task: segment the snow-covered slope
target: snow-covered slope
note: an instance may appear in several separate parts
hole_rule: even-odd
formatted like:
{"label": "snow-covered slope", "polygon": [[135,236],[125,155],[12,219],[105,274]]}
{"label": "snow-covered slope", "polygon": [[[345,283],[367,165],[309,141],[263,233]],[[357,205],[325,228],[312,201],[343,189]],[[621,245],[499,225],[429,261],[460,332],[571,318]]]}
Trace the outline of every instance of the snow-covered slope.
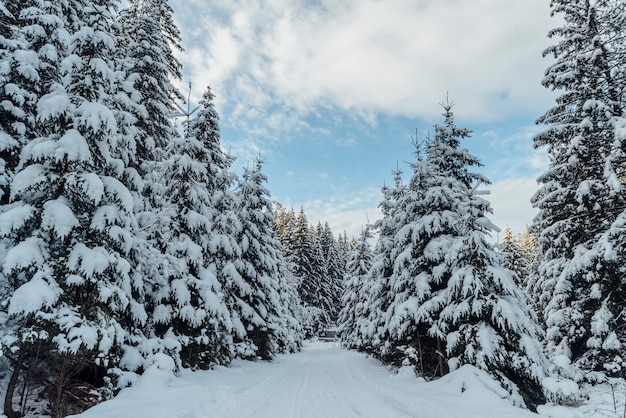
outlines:
{"label": "snow-covered slope", "polygon": [[112,417],[147,418],[191,418],[250,417],[261,418],[336,417],[347,418],[351,417],[488,418],[530,418],[538,415],[512,406],[503,397],[506,393],[483,372],[468,366],[434,382],[422,382],[409,372],[392,373],[377,361],[362,354],[342,349],[336,343],[311,342],[300,353],[280,356],[273,362],[258,362],[236,361],[229,367],[208,371],[192,372],[185,369],[180,377],[173,377],[166,360],[146,372],[134,387],[124,390],[114,399],[99,405],[82,414],[80,418],[108,418]]}

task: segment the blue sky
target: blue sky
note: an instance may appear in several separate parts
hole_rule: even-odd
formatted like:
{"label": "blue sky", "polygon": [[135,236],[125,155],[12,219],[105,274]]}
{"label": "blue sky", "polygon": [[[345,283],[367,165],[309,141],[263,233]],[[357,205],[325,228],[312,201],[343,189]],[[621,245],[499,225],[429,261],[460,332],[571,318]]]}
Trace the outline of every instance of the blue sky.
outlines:
{"label": "blue sky", "polygon": [[486,165],[480,171],[492,180],[490,200],[494,210],[493,221],[502,228],[508,226],[520,233],[535,214],[528,201],[537,188],[536,177],[548,165],[545,152],[532,149],[532,134],[542,128],[533,123],[552,103],[554,94],[541,86],[541,77],[551,58],[542,58],[541,51],[551,43],[546,34],[559,22],[551,17],[547,0],[231,0],[170,0],[183,35],[185,77],[180,86],[192,83],[192,101],[197,99],[209,83],[213,89],[221,122],[223,147],[237,158],[235,172],[261,154],[273,198],[297,209],[303,205],[310,222],[327,221],[335,233],[357,234],[367,219],[377,219],[381,185],[392,182],[391,170],[398,166],[410,177],[408,162],[413,161],[411,137],[425,138],[442,119],[439,104],[448,95],[454,103],[457,125],[471,129],[474,136],[463,144]]}

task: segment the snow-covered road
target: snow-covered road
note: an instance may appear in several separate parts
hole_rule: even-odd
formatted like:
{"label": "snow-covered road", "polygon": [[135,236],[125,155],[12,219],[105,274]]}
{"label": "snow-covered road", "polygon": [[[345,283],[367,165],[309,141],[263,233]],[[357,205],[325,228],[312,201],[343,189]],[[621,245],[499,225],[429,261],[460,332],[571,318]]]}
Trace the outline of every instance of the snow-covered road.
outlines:
{"label": "snow-covered road", "polygon": [[99,405],[81,415],[82,418],[128,417],[173,418],[249,418],[367,417],[472,418],[530,418],[538,415],[513,407],[494,392],[498,390],[488,378],[473,368],[463,369],[436,381],[428,383],[418,380],[410,372],[394,374],[377,361],[362,354],[341,349],[336,343],[315,342],[307,344],[301,353],[281,356],[271,363],[237,361],[227,368],[198,372],[183,371],[182,376],[174,378],[169,371],[151,369],[132,387],[121,392],[117,398]]}

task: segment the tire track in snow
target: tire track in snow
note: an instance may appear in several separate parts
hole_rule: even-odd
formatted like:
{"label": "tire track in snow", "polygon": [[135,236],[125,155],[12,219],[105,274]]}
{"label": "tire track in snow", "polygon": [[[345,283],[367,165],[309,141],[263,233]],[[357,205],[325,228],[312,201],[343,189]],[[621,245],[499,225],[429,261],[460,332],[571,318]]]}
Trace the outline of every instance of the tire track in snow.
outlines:
{"label": "tire track in snow", "polygon": [[382,395],[372,383],[371,379],[365,379],[361,374],[358,378],[354,371],[353,361],[349,358],[353,353],[341,350],[337,356],[342,359],[342,366],[345,371],[343,374],[350,379],[354,387],[360,387],[361,389],[359,396],[359,400],[365,398],[364,393],[370,395],[370,399],[376,399],[379,404],[386,406],[389,411],[388,414],[394,412],[393,415],[388,415],[386,416],[398,418],[402,417],[417,418],[421,418],[403,404],[394,399]]}
{"label": "tire track in snow", "polygon": [[357,378],[352,370],[351,363],[362,360],[335,345],[325,344],[324,349],[311,350],[303,354],[311,358],[308,370],[302,370],[313,383],[306,391],[309,401],[314,403],[299,417],[333,417],[342,418],[377,417],[400,418],[416,418],[418,417],[403,405],[381,396],[368,384],[361,379]]}
{"label": "tire track in snow", "polygon": [[275,364],[266,364],[273,372],[255,387],[253,391],[249,391],[238,399],[239,408],[232,416],[240,418],[274,418],[278,416],[285,416],[285,412],[289,411],[288,416],[293,417],[301,417],[308,397],[307,392],[309,388],[310,375],[302,371],[310,369],[311,358],[300,353],[296,353]]}
{"label": "tire track in snow", "polygon": [[[364,368],[355,368],[354,361],[349,361],[348,356],[353,356],[355,353],[347,351],[342,351],[341,354],[346,365],[346,369],[353,380],[359,382],[369,393],[405,416],[415,418],[445,418],[441,415],[441,411],[438,412],[433,408],[431,403],[423,399],[420,402],[419,407],[413,405],[409,405],[399,397],[393,389],[381,385],[380,381],[374,379],[366,373]],[[378,367],[385,367],[381,365]],[[356,371],[358,369],[358,376]]]}

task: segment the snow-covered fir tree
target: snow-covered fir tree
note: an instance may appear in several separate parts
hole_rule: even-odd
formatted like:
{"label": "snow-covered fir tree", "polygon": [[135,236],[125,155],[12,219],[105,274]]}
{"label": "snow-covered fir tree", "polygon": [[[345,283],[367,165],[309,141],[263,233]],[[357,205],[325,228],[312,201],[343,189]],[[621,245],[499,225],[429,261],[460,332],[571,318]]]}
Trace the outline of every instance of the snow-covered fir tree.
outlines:
{"label": "snow-covered fir tree", "polygon": [[435,137],[425,143],[426,159],[418,152],[411,180],[399,194],[389,192],[382,209],[386,217],[381,224],[382,249],[371,269],[371,293],[369,303],[376,307],[370,311],[369,326],[375,336],[373,340],[374,353],[385,361],[397,364],[412,364],[417,372],[426,375],[439,375],[468,363],[491,374],[503,383],[515,401],[533,407],[545,399],[540,382],[547,372],[540,342],[542,332],[515,281],[515,273],[503,267],[500,255],[487,240],[489,234],[497,229],[486,217],[492,210],[477,187],[490,182],[483,176],[471,171],[471,167],[480,166],[480,162],[459,144],[471,131],[455,126],[451,102],[443,103],[445,124],[435,126]]}
{"label": "snow-covered fir tree", "polygon": [[519,288],[523,290],[527,297],[529,304],[537,314],[543,312],[545,305],[542,305],[541,296],[541,292],[539,288],[539,266],[541,263],[541,255],[536,235],[529,231],[527,226],[526,229],[515,237],[508,237],[506,230],[502,245],[502,250],[504,257],[504,266],[512,270],[517,274],[519,282],[518,283]]}
{"label": "snow-covered fir tree", "polygon": [[386,335],[381,334],[384,329],[384,314],[387,310],[391,302],[391,284],[390,279],[393,272],[393,266],[395,255],[398,249],[394,242],[398,226],[396,222],[397,206],[398,202],[402,197],[406,189],[402,181],[402,172],[399,168],[394,171],[394,187],[384,185],[382,189],[383,199],[379,205],[383,218],[376,221],[374,227],[378,234],[378,239],[375,246],[371,269],[365,278],[367,290],[363,296],[363,316],[357,320],[357,332],[361,337],[359,349],[379,356],[382,344],[388,339]]}
{"label": "snow-covered fir tree", "polygon": [[[181,181],[180,177],[166,175],[167,170],[173,168],[172,153],[180,151],[183,155],[190,151],[171,142],[180,142],[180,136],[170,120],[176,94],[170,80],[180,78],[180,65],[172,56],[172,49],[178,49],[178,40],[171,41],[167,36],[169,32],[178,30],[173,23],[169,6],[162,0],[143,1],[129,1],[127,9],[120,11],[116,28],[119,44],[115,60],[122,83],[117,93],[117,101],[125,111],[126,118],[118,122],[124,129],[120,136],[117,157],[126,164],[122,180],[133,195],[135,216],[137,220],[132,232],[136,239],[132,251],[132,272],[134,280],[143,282],[142,293],[149,320],[142,332],[137,334],[123,359],[122,366],[126,369],[140,372],[150,366],[157,358],[158,353],[166,353],[174,358],[176,364],[180,364],[178,355],[182,341],[162,332],[163,324],[154,324],[161,317],[154,312],[171,289],[171,282],[185,275],[188,267],[171,253],[170,243],[179,239],[180,225],[175,225],[177,214],[172,217],[172,204],[166,193],[174,188],[167,181]],[[161,2],[166,4],[164,13]],[[173,225],[176,231],[169,231]],[[186,205],[189,200],[182,200]]]}
{"label": "snow-covered fir tree", "polygon": [[295,306],[289,306],[288,285],[287,279],[281,276],[286,270],[280,242],[275,236],[275,223],[269,191],[265,186],[267,179],[261,170],[262,160],[257,160],[254,169],[244,169],[244,173],[238,189],[239,205],[237,212],[241,219],[241,226],[237,240],[240,244],[242,255],[236,266],[246,286],[240,289],[236,297],[244,315],[241,319],[246,330],[245,342],[248,346],[246,351],[250,353],[247,357],[270,359],[280,352],[293,351],[300,345],[299,325],[296,319]]}
{"label": "snow-covered fir tree", "polygon": [[275,220],[275,227],[277,235],[281,242],[285,247],[285,251],[288,251],[296,222],[296,217],[293,208],[288,210],[279,202],[274,202]]}
{"label": "snow-covered fir tree", "polygon": [[337,317],[338,309],[336,302],[342,292],[334,285],[334,277],[328,270],[328,265],[320,239],[315,227],[309,224],[307,241],[310,250],[309,257],[310,262],[309,269],[310,273],[307,285],[312,289],[313,299],[313,305],[322,309],[323,313],[323,323],[319,325],[327,326],[334,323]]}
{"label": "snow-covered fir tree", "polygon": [[[236,177],[229,171],[233,158],[221,151],[218,118],[210,88],[204,95],[197,114],[185,125],[185,136],[177,132],[170,119],[178,93],[170,80],[180,77],[181,67],[174,54],[181,41],[167,0],[130,0],[127,9],[117,16],[117,0],[73,0],[65,2],[0,0],[0,166],[2,258],[3,273],[0,277],[1,353],[11,368],[3,413],[10,418],[18,417],[31,406],[28,391],[43,399],[42,411],[56,417],[78,412],[131,382],[155,362],[163,366],[163,353],[174,359],[166,364],[203,368],[230,362],[235,355],[270,358],[278,352],[297,350],[302,339],[298,322],[303,316],[293,278],[282,257],[280,244],[273,236],[274,221],[261,167],[247,172],[239,190],[243,200],[234,191]],[[98,390],[78,393],[85,387]]]}
{"label": "snow-covered fir tree", "polygon": [[67,39],[68,55],[62,61],[62,79],[38,100],[36,119],[43,135],[24,145],[18,171],[11,184],[11,198],[19,202],[3,214],[2,233],[14,242],[6,255],[3,265],[5,275],[15,290],[9,302],[9,312],[16,326],[16,346],[9,348],[20,353],[13,373],[23,372],[24,358],[34,345],[45,344],[51,382],[59,388],[50,399],[50,414],[57,416],[69,413],[74,404],[63,389],[69,376],[85,367],[105,367],[111,370],[119,366],[122,349],[131,333],[146,322],[146,313],[136,295],[141,293],[142,283],[132,280],[129,253],[133,245],[133,236],[128,232],[134,223],[132,195],[119,179],[121,161],[114,158],[118,129],[114,93],[117,83],[113,62],[116,40],[112,32],[114,1],[85,1],[69,3],[64,15],[56,15],[72,31]]}
{"label": "snow-covered fir tree", "polygon": [[296,217],[293,209],[286,210],[280,203],[276,203],[276,230],[283,247],[285,260],[291,272],[291,277],[296,281],[299,297],[303,305],[300,318],[307,336],[317,335],[325,327],[335,324],[339,312],[343,278],[339,279],[345,268],[345,261],[344,251],[339,241],[335,240],[329,226],[323,226],[319,221],[316,228],[309,223],[302,207]]}
{"label": "snow-covered fir tree", "polygon": [[[44,134],[44,129],[36,121],[37,105],[40,98],[61,81],[60,62],[67,54],[67,31],[65,22],[62,18],[61,5],[53,2],[33,1],[6,1],[0,2],[0,100],[0,205],[0,213],[20,205],[19,203],[10,204],[10,185],[17,170],[22,149],[30,141]],[[23,365],[25,357],[29,359],[29,373],[12,372],[5,395],[4,414],[11,418],[25,409],[30,401],[23,393],[29,391],[36,379],[27,379],[28,374],[35,375],[37,367],[46,368],[34,353],[42,340],[34,340],[32,344],[15,341],[16,334],[20,334],[21,321],[8,319],[9,299],[24,280],[9,279],[0,273],[0,315],[3,329],[0,333],[0,351],[9,369],[13,369],[18,364]],[[14,244],[13,238],[5,236],[0,243],[0,256],[3,261],[7,252]],[[19,387],[22,393],[14,398],[15,390]],[[17,398],[21,399],[19,407],[12,402]],[[4,216],[5,221],[12,222],[11,216]]]}
{"label": "snow-covered fir tree", "polygon": [[211,136],[207,134],[205,120],[207,108],[212,109],[211,95],[208,90],[200,104],[202,110],[192,124],[186,137],[172,138],[165,151],[167,157],[159,166],[162,177],[167,179],[159,192],[163,199],[159,204],[159,218],[167,220],[167,229],[160,231],[158,242],[167,259],[167,264],[170,268],[166,283],[159,283],[152,290],[153,307],[151,319],[155,331],[160,338],[167,338],[171,332],[180,345],[182,365],[193,368],[207,368],[222,362],[223,351],[229,351],[232,344],[230,336],[231,327],[229,311],[223,299],[222,287],[215,274],[207,269],[208,261],[212,255],[211,236],[212,197],[208,185],[213,183],[206,165],[212,157],[206,143]]}
{"label": "snow-covered fir tree", "polygon": [[298,291],[301,300],[307,311],[307,318],[303,326],[305,331],[305,335],[309,336],[316,335],[324,324],[330,323],[329,315],[322,305],[323,300],[321,298],[319,286],[321,278],[319,274],[320,270],[323,266],[321,264],[321,250],[315,246],[311,239],[312,237],[309,228],[308,220],[302,208],[298,214],[292,236],[289,243],[287,256],[294,276],[298,281]]}
{"label": "snow-covered fir tree", "polygon": [[531,273],[531,261],[526,253],[525,254],[517,239],[514,235],[511,229],[508,226],[504,231],[504,235],[500,247],[503,257],[503,267],[504,267],[515,272],[518,282],[516,283],[520,289],[526,289],[528,284],[528,279]]}
{"label": "snow-covered fir tree", "polygon": [[429,266],[423,255],[430,238],[443,234],[453,232],[457,221],[447,213],[440,217],[437,213],[451,203],[437,195],[427,193],[435,175],[434,168],[429,161],[424,161],[418,143],[415,152],[417,160],[413,165],[413,175],[396,202],[392,219],[394,232],[393,247],[390,253],[392,269],[389,278],[389,286],[387,292],[388,305],[382,313],[384,340],[380,353],[383,360],[397,365],[412,364],[420,375],[426,376],[444,375],[449,369],[442,354],[445,350],[445,341],[429,333],[436,312],[427,312],[420,308],[430,295],[445,286],[445,282],[431,280]]}
{"label": "snow-covered fir tree", "polygon": [[326,271],[325,282],[328,288],[331,316],[331,323],[336,323],[341,307],[341,296],[343,293],[343,284],[346,267],[346,257],[338,241],[336,241],[328,223],[326,222],[323,227],[319,221],[316,231],[319,241],[324,259],[325,271]]}
{"label": "snow-covered fir tree", "polygon": [[543,314],[547,328],[548,347],[551,357],[567,359],[574,367],[559,371],[578,380],[600,380],[606,375],[620,375],[625,357],[621,335],[624,328],[622,306],[624,300],[621,279],[624,254],[621,250],[624,240],[621,216],[625,206],[623,178],[625,136],[622,129],[624,102],[624,21],[626,17],[622,2],[596,0],[556,0],[551,2],[552,14],[562,16],[563,24],[549,33],[559,40],[543,53],[556,59],[548,68],[543,83],[545,87],[561,92],[554,105],[537,122],[548,126],[534,138],[535,147],[546,147],[550,157],[550,167],[537,179],[542,186],[531,201],[540,211],[534,221],[533,229],[537,232],[543,260],[539,268],[540,299],[545,307]]}
{"label": "snow-covered fir tree", "polygon": [[449,367],[453,370],[463,364],[471,364],[490,373],[501,381],[513,396],[520,395],[530,408],[545,400],[541,383],[546,371],[546,363],[541,350],[540,340],[542,332],[522,293],[515,284],[515,273],[502,267],[501,260],[486,237],[497,229],[486,217],[491,211],[489,202],[482,198],[478,186],[490,183],[484,176],[470,171],[471,167],[481,165],[479,161],[460,145],[460,140],[469,136],[470,132],[455,125],[452,110],[453,104],[447,102],[443,103],[445,124],[435,126],[435,137],[426,147],[428,160],[436,170],[427,194],[443,204],[425,224],[436,230],[440,225],[454,225],[453,232],[443,231],[428,238],[423,255],[428,266],[426,282],[446,284],[440,291],[433,292],[419,308],[434,319],[430,334],[445,341]]}
{"label": "snow-covered fir tree", "polygon": [[[234,175],[228,170],[233,159],[222,151],[220,141],[219,117],[214,106],[214,96],[209,86],[204,93],[200,109],[195,117],[191,121],[188,128],[188,136],[201,142],[203,146],[203,156],[205,188],[209,199],[207,211],[205,213],[207,224],[209,230],[205,249],[204,274],[207,279],[215,283],[212,289],[222,297],[212,302],[220,305],[214,312],[219,314],[208,319],[212,329],[218,332],[200,340],[192,347],[195,351],[194,356],[201,355],[203,360],[199,367],[209,367],[215,364],[227,364],[236,356],[234,340],[245,338],[245,330],[240,320],[239,312],[232,298],[236,295],[236,285],[241,284],[241,279],[232,263],[241,257],[241,251],[235,239],[236,233],[240,228],[238,219],[234,211],[235,198],[231,188],[234,180]],[[226,304],[224,308],[220,304]]]}
{"label": "snow-covered fir tree", "polygon": [[[175,109],[174,98],[181,96],[173,86],[171,80],[181,78],[181,65],[173,54],[173,49],[181,49],[178,29],[173,21],[172,12],[166,0],[130,0],[128,9],[122,11],[119,28],[126,56],[120,63],[137,93],[133,101],[141,106],[137,111],[135,124],[139,130],[134,159],[140,164],[150,163],[160,159],[169,139],[178,136],[169,118]],[[143,171],[152,171],[152,165],[142,167]]]}
{"label": "snow-covered fir tree", "polygon": [[373,259],[373,254],[369,242],[373,237],[370,226],[366,225],[363,229],[359,238],[352,249],[348,254],[348,260],[346,266],[345,281],[343,286],[344,290],[342,297],[342,308],[339,315],[338,322],[338,333],[341,340],[344,345],[349,348],[358,348],[362,346],[362,337],[359,332],[358,321],[365,313],[364,304],[366,300],[367,288],[367,275],[371,267]]}

